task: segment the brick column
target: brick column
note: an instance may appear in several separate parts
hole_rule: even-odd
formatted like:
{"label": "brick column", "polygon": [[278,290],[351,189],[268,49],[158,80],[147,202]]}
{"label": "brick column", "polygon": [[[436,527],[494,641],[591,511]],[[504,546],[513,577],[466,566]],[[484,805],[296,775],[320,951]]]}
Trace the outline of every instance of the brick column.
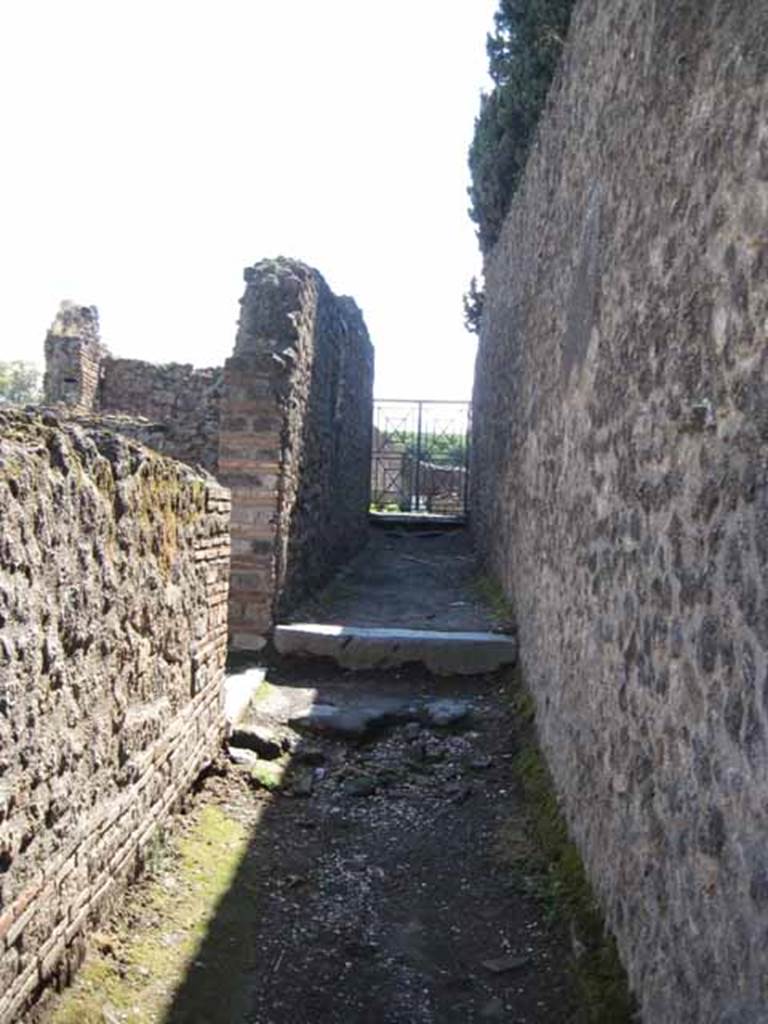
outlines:
{"label": "brick column", "polygon": [[272,623],[277,577],[276,553],[278,524],[282,418],[273,382],[274,362],[270,354],[235,355],[225,363],[219,444],[219,480],[230,489],[232,498],[232,551],[229,608],[230,647],[235,650],[260,650],[265,644],[266,634]]}

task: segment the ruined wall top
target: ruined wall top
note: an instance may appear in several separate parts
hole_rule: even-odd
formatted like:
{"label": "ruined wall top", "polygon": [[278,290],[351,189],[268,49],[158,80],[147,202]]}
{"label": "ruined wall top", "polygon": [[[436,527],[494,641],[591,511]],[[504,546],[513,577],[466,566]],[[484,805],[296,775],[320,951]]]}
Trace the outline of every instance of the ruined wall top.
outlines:
{"label": "ruined wall top", "polygon": [[300,261],[284,257],[260,261],[244,270],[243,274],[247,287],[241,301],[241,311],[234,351],[235,356],[271,352],[280,352],[292,347],[299,340],[303,321],[308,326],[306,310],[317,308],[310,296],[324,293],[338,304],[338,311],[367,343],[368,336],[360,309],[352,298],[335,296],[319,272]]}
{"label": "ruined wall top", "polygon": [[81,412],[92,412],[95,408],[103,358],[107,355],[107,351],[101,343],[98,312],[96,306],[84,306],[65,301],[61,305],[45,340],[46,370],[44,384],[44,391],[47,402],[61,403]]}
{"label": "ruined wall top", "polygon": [[96,306],[83,306],[65,300],[61,304],[49,332],[49,336],[76,338],[98,342],[100,339],[98,310]]}

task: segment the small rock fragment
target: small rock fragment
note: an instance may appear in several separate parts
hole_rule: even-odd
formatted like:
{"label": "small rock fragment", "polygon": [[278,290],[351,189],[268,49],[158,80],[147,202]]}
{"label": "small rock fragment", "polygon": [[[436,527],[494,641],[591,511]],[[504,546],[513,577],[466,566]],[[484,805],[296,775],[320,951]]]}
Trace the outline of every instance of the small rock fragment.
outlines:
{"label": "small rock fragment", "polygon": [[470,759],[469,764],[470,768],[477,770],[485,770],[491,768],[493,764],[493,758],[489,755],[480,755]]}
{"label": "small rock fragment", "polygon": [[464,701],[445,699],[428,703],[425,708],[425,714],[429,723],[438,727],[445,727],[457,724],[468,717],[470,710],[470,705]]}
{"label": "small rock fragment", "polygon": [[361,738],[365,736],[372,724],[372,716],[364,709],[340,709],[331,705],[316,704],[306,713],[291,719],[289,724],[295,728],[351,738]]}
{"label": "small rock fragment", "polygon": [[228,746],[228,755],[231,761],[237,765],[250,766],[254,764],[258,761],[258,757],[255,752],[249,749],[240,748],[233,746]]}
{"label": "small rock fragment", "polygon": [[253,723],[243,723],[234,728],[229,739],[233,746],[253,751],[261,758],[265,760],[275,760],[283,753],[281,740],[267,727]]}
{"label": "small rock fragment", "polygon": [[307,797],[311,795],[314,787],[314,776],[311,768],[300,772],[292,782],[291,789],[295,796],[303,797]]}
{"label": "small rock fragment", "polygon": [[360,775],[347,780],[344,785],[344,790],[347,795],[357,797],[367,797],[373,795],[376,790],[376,781],[371,776],[365,775]]}
{"label": "small rock fragment", "polygon": [[299,748],[301,743],[301,738],[295,733],[291,731],[286,731],[280,737],[280,741],[283,752],[288,753],[295,754]]}
{"label": "small rock fragment", "polygon": [[442,743],[435,737],[430,736],[423,742],[423,758],[428,761],[438,761],[444,759],[446,752]]}
{"label": "small rock fragment", "polygon": [[484,1004],[480,1011],[480,1018],[486,1020],[496,1020],[500,1019],[504,1016],[505,1012],[503,1001],[498,997],[493,997]]}
{"label": "small rock fragment", "polygon": [[285,766],[268,761],[258,760],[255,764],[251,766],[250,773],[252,780],[261,787],[273,792],[280,789],[283,783],[283,778],[285,771]]}
{"label": "small rock fragment", "polygon": [[529,964],[531,958],[523,956],[516,956],[509,955],[484,961],[481,963],[485,968],[493,973],[498,974],[519,969]]}
{"label": "small rock fragment", "polygon": [[446,790],[452,803],[460,804],[467,800],[472,794],[472,787],[467,784],[455,782],[447,784]]}

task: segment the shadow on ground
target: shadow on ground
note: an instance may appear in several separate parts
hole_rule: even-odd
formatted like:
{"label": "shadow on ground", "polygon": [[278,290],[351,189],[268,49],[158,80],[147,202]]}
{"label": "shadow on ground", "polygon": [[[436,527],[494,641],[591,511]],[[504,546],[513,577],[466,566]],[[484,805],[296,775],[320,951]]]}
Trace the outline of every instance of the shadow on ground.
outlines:
{"label": "shadow on ground", "polygon": [[[545,923],[542,907],[522,891],[520,877],[510,872],[499,847],[499,836],[514,822],[515,804],[510,721],[492,678],[435,681],[414,668],[399,674],[352,676],[326,665],[272,667],[268,676],[279,694],[313,688],[316,702],[358,703],[370,692],[393,698],[459,697],[471,703],[470,717],[445,729],[408,721],[356,739],[327,735],[303,736],[293,751],[281,787],[265,805],[262,793],[250,791],[249,768],[233,769],[229,778],[210,780],[208,798],[253,829],[243,858],[164,1020],[169,1024],[299,1024],[383,1022],[447,1024],[477,1020],[562,1022],[568,1019],[567,946],[557,928]],[[249,803],[260,811],[249,824]]]}

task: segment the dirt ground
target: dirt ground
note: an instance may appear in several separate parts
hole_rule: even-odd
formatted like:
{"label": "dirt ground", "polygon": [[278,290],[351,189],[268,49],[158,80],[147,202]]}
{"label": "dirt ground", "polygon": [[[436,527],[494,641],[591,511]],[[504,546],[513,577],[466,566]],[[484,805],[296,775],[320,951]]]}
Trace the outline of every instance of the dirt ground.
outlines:
{"label": "dirt ground", "polygon": [[[159,846],[149,878],[131,890],[106,928],[95,939],[76,986],[47,1009],[46,1024],[462,1024],[492,1020],[517,1024],[617,1021],[581,1004],[569,966],[575,949],[567,923],[540,883],[547,870],[531,837],[517,771],[519,726],[505,674],[435,679],[417,665],[390,672],[347,672],[327,662],[282,660],[272,663],[248,715],[261,757],[245,737],[201,782],[190,811],[178,821],[169,845]],[[377,530],[368,549],[309,609],[313,620],[458,629],[500,627],[472,585],[476,569],[463,533],[394,536]]]}
{"label": "dirt ground", "polygon": [[375,527],[371,529],[368,543],[358,556],[339,572],[330,586],[315,598],[304,603],[290,617],[291,622],[312,622],[373,627],[395,627],[457,631],[503,630],[511,625],[498,619],[483,601],[475,586],[477,567],[468,534],[464,529],[449,530]]}

